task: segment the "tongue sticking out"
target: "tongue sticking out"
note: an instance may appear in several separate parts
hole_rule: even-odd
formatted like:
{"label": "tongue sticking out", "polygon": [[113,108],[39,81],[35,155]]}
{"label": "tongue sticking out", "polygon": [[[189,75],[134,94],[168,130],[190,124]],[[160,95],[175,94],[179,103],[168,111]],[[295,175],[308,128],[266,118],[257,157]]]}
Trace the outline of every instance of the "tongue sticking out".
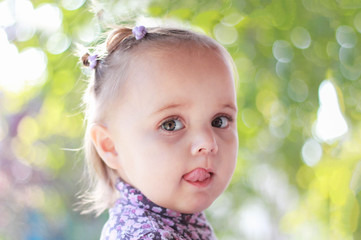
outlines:
{"label": "tongue sticking out", "polygon": [[199,182],[203,181],[211,176],[211,174],[206,170],[202,168],[198,168],[184,175],[183,178],[187,181],[192,182],[201,181]]}

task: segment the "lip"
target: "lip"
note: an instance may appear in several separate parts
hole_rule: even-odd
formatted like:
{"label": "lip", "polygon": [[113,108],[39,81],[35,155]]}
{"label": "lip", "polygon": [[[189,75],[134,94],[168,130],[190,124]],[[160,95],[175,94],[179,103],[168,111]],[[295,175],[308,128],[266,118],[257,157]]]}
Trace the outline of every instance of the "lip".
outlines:
{"label": "lip", "polygon": [[213,178],[214,174],[212,170],[208,169],[201,168],[197,168],[183,175],[183,179],[190,184],[199,188],[203,188],[209,186]]}

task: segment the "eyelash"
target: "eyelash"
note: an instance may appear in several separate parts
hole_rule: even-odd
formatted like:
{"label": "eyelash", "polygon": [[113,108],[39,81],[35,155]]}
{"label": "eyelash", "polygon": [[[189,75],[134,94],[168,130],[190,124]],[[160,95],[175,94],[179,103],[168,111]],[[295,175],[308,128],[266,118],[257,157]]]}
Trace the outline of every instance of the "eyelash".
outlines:
{"label": "eyelash", "polygon": [[219,117],[223,117],[228,118],[226,119],[230,122],[233,122],[233,117],[230,116],[230,115],[223,113],[220,114],[215,116],[213,120],[212,121],[217,118]]}
{"label": "eyelash", "polygon": [[[180,130],[171,131],[165,130],[163,126],[166,123],[173,120],[180,121],[181,121],[181,118],[177,116],[172,117],[168,118],[167,119],[161,122],[158,128],[163,131],[169,133],[167,134],[173,133],[178,131]],[[211,123],[216,119],[221,117],[225,117],[229,123],[228,126],[224,127],[226,128],[230,125],[229,124],[233,122],[233,118],[230,115],[222,113],[222,114],[217,115],[212,119]],[[184,125],[183,122],[182,124]],[[180,129],[181,130],[184,128]]]}
{"label": "eyelash", "polygon": [[230,115],[222,113],[222,114],[217,115],[213,118],[212,122],[212,124],[214,120],[218,118],[225,117],[227,119],[228,123],[229,124],[225,127],[223,128],[219,128],[221,129],[228,128],[229,126],[233,121],[233,119]]}

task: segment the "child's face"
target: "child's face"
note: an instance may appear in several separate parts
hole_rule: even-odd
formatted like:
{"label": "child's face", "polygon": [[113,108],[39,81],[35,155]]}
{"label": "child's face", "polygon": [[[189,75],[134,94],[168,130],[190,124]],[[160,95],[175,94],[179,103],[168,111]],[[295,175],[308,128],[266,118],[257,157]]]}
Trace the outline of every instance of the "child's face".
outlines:
{"label": "child's face", "polygon": [[115,167],[122,179],[137,188],[152,201],[161,206],[184,213],[192,213],[204,210],[224,191],[230,180],[235,168],[238,145],[238,140],[236,124],[236,99],[231,67],[225,62],[223,57],[211,50],[200,50],[189,48],[176,49],[172,52],[157,52],[144,54],[134,63],[118,106],[114,110],[113,117],[108,128],[114,142],[117,155],[117,163]]}

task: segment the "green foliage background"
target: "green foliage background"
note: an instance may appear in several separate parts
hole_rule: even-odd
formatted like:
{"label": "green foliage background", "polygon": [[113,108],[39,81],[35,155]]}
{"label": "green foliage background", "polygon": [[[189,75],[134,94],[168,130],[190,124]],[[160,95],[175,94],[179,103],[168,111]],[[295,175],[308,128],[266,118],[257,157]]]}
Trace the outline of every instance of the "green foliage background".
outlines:
{"label": "green foliage background", "polygon": [[[76,43],[89,45],[107,24],[141,21],[146,24],[181,25],[202,31],[218,40],[229,50],[235,61],[239,74],[238,94],[239,116],[238,120],[240,144],[238,165],[229,189],[206,211],[219,239],[361,239],[360,205],[361,201],[361,80],[361,2],[357,0],[231,0],[169,1],[165,0],[133,1],[108,1],[86,2],[73,10],[65,9],[66,1],[51,1],[33,0],[32,4],[35,9],[43,4],[50,3],[62,12],[61,30],[72,43],[66,50],[55,54],[50,51],[47,44],[51,36],[37,29],[29,39],[22,41],[18,40],[16,22],[10,26],[0,25],[7,34],[10,43],[15,45],[19,52],[33,46],[46,53],[47,65],[41,84],[23,86],[21,91],[13,92],[0,85],[0,239],[98,239],[107,213],[96,219],[91,216],[82,216],[73,211],[83,167],[82,155],[68,149],[80,148],[83,130],[80,102],[85,85],[84,78],[74,53]],[[331,142],[323,141],[315,135],[315,124],[319,107],[319,86],[326,78],[335,86],[341,110],[350,130],[347,134]],[[306,164],[302,156],[302,150],[308,140],[313,141],[313,146],[322,146],[322,155],[316,165]],[[12,82],[12,76],[1,76],[3,82]],[[10,5],[14,1],[1,1]],[[23,71],[20,64],[17,71]],[[83,35],[89,36],[85,42]]]}

